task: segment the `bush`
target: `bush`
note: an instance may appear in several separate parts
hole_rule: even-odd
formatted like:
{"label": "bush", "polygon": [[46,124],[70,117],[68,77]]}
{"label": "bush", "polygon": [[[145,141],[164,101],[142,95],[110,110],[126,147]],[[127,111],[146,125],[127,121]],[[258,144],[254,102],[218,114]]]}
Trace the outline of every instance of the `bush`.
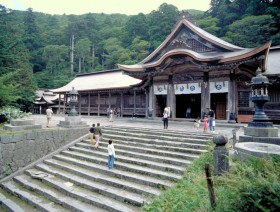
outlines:
{"label": "bush", "polygon": [[0,108],[0,123],[7,122],[9,122],[10,124],[11,119],[23,118],[28,116],[32,113],[26,113],[22,111],[20,111],[20,109],[15,107],[7,106],[5,107]]}
{"label": "bush", "polygon": [[198,212],[208,211],[223,212],[248,211],[252,212],[257,211],[280,211],[280,157],[262,158],[251,158],[245,161],[230,158],[230,164],[231,164],[229,173],[223,175],[218,177],[213,177],[214,188],[216,199],[216,206],[215,211],[211,208],[204,169],[205,163],[210,163],[213,171],[213,154],[211,149],[199,158],[194,160],[192,165],[188,166],[183,179],[177,182],[176,186],[162,192],[161,196],[151,198],[150,203],[145,204],[141,210],[146,211],[200,211]]}

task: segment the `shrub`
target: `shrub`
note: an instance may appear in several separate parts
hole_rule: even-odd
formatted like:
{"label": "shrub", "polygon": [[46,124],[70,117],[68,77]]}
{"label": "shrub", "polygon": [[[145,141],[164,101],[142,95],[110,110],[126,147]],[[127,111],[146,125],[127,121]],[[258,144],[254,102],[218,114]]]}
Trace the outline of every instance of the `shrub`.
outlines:
{"label": "shrub", "polygon": [[1,107],[0,110],[0,123],[7,122],[9,122],[10,124],[11,119],[23,118],[28,116],[32,113],[26,113],[22,111],[21,112],[19,108],[8,106],[4,106],[6,107]]}

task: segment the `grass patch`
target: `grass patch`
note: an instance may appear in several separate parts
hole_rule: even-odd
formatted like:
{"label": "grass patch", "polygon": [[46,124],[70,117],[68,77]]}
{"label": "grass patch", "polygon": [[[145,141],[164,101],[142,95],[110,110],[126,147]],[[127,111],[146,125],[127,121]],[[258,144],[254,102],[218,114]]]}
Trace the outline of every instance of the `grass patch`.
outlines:
{"label": "grass patch", "polygon": [[[219,212],[254,211],[280,211],[280,179],[279,175],[280,171],[280,157],[262,158],[253,158],[253,157],[245,161],[230,158],[230,172],[222,176],[213,178],[216,201],[217,204],[215,210]],[[152,198],[149,204],[145,204],[142,208],[143,211],[172,211],[176,212],[181,211],[196,211],[200,212],[209,211],[215,211],[211,208],[204,169],[205,163],[210,163],[212,171],[211,172],[213,176],[213,153],[211,148],[207,153],[203,154],[200,158],[193,161],[193,164],[187,167],[184,177],[172,188],[165,191],[158,197]]]}

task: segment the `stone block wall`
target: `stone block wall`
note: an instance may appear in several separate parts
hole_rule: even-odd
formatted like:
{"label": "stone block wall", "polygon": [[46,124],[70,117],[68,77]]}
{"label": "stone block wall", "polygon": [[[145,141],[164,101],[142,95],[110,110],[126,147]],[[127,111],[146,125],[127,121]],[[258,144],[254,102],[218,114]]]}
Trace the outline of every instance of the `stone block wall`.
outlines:
{"label": "stone block wall", "polygon": [[88,127],[84,128],[62,128],[43,130],[24,131],[4,134],[0,134],[0,179],[1,179],[13,173],[19,169],[33,162],[54,151],[63,146],[84,135],[88,132]]}

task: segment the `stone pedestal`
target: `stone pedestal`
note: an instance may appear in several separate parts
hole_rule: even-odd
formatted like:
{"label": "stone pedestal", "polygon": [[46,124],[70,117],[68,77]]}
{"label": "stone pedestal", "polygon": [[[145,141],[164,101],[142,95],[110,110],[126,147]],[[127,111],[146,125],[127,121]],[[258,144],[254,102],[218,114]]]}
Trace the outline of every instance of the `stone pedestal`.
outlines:
{"label": "stone pedestal", "polygon": [[80,116],[67,116],[66,118],[65,116],[65,121],[60,121],[59,125],[57,126],[68,128],[81,127],[85,127],[90,126],[86,124],[88,123],[82,121]]}
{"label": "stone pedestal", "polygon": [[278,128],[274,127],[249,127],[249,126],[244,128],[244,135],[240,135],[239,138],[239,142],[258,142],[262,143],[275,144],[280,145],[280,139],[278,136]]}
{"label": "stone pedestal", "polygon": [[245,159],[249,156],[262,157],[266,157],[270,155],[276,155],[280,156],[280,147],[279,145],[263,143],[253,142],[243,142],[241,143],[237,143],[235,146],[235,154],[234,156],[241,159]]}
{"label": "stone pedestal", "polygon": [[35,120],[31,119],[17,119],[15,120],[11,120],[11,124],[5,124],[3,128],[4,130],[13,131],[32,130],[35,129],[42,129],[42,125],[36,124],[35,125]]}

